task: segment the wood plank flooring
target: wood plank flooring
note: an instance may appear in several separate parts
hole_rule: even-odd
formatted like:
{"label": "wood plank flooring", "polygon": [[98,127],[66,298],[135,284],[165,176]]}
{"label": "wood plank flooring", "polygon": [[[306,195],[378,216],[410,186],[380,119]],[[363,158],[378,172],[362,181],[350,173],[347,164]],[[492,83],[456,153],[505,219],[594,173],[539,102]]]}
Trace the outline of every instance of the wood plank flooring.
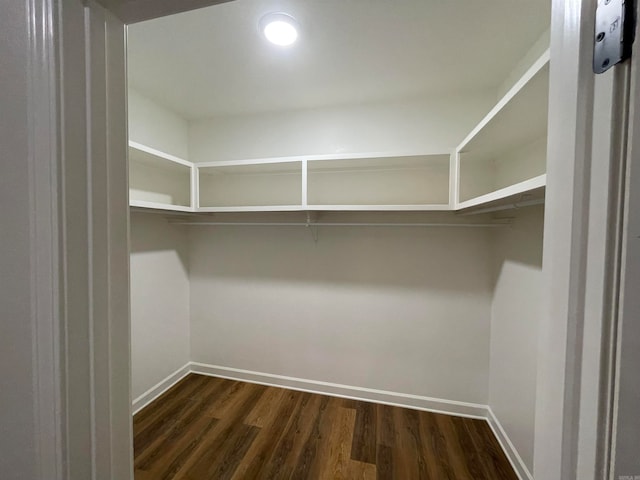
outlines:
{"label": "wood plank flooring", "polygon": [[214,479],[249,480],[253,479],[402,480],[424,479],[441,480],[518,480],[486,422],[482,421],[289,390],[191,374],[176,385],[134,417],[135,480],[199,480]]}

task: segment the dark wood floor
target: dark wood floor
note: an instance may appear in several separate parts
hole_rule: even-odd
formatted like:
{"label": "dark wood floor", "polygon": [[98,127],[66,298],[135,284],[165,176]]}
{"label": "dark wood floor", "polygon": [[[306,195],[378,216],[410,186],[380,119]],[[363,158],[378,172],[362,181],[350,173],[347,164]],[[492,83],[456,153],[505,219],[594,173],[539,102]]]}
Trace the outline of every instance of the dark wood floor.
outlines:
{"label": "dark wood floor", "polygon": [[325,396],[191,374],[134,417],[135,480],[182,479],[186,480],[225,479],[245,480],[258,479],[319,479],[338,480],[373,479],[496,480],[517,478],[487,424],[483,421]]}

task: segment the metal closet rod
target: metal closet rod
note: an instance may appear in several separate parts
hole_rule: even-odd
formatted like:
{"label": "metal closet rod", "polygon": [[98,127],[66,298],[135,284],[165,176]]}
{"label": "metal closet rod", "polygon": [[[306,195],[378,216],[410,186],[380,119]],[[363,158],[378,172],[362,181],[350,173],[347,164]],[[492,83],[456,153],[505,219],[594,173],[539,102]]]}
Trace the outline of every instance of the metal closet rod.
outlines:
{"label": "metal closet rod", "polygon": [[371,223],[349,222],[235,222],[213,221],[207,222],[197,221],[171,221],[170,223],[182,225],[199,226],[292,226],[315,227],[399,227],[441,227],[474,228],[490,228],[503,227],[511,225],[511,221],[504,221],[493,223]]}

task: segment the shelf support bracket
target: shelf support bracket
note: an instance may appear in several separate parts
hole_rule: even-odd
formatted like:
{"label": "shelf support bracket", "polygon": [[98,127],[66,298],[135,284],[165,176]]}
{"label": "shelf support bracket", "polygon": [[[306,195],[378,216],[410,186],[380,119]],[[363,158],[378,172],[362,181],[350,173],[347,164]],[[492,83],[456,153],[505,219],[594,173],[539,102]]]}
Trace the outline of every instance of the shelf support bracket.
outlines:
{"label": "shelf support bracket", "polygon": [[318,239],[318,226],[313,223],[314,219],[313,220],[311,212],[307,211],[306,214],[306,221],[305,226],[308,227],[314,241],[314,243],[317,243]]}

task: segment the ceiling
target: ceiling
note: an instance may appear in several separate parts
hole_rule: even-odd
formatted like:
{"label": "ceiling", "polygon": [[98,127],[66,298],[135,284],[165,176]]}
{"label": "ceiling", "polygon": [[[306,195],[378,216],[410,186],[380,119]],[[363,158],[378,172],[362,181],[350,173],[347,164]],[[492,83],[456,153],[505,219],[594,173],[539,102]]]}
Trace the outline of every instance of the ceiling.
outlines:
{"label": "ceiling", "polygon": [[122,20],[125,24],[129,24],[163,16],[209,6],[218,3],[226,2],[232,0],[95,0],[100,4],[106,8],[117,17]]}
{"label": "ceiling", "polygon": [[[328,106],[496,88],[549,25],[550,0],[237,0],[212,7],[130,25],[128,37],[130,85],[144,95],[188,119]],[[296,18],[301,27],[299,42],[283,49],[267,43],[258,30],[258,21],[266,12],[284,11]]]}

